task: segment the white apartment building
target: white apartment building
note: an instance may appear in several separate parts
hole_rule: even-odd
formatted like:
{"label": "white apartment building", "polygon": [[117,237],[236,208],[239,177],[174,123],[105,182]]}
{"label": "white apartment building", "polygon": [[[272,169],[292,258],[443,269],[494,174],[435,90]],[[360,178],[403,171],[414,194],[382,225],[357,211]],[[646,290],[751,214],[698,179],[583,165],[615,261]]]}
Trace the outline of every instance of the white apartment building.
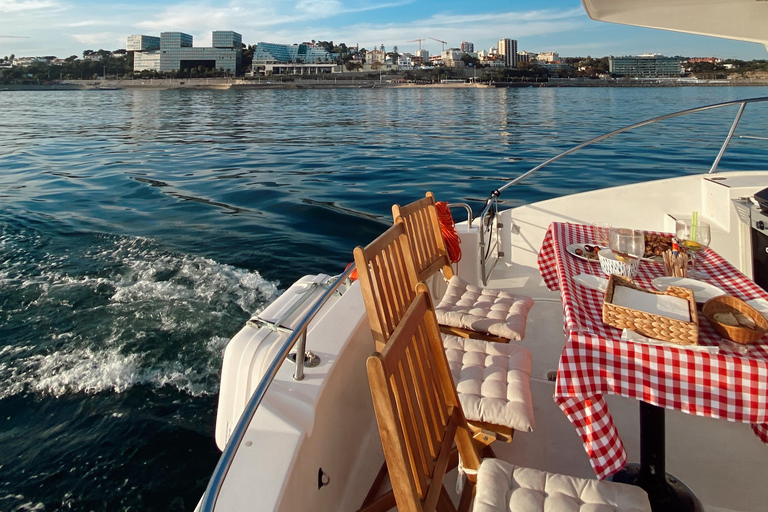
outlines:
{"label": "white apartment building", "polygon": [[547,52],[542,52],[537,55],[537,60],[543,62],[552,63],[556,62],[560,60],[560,55],[556,52],[551,51]]}
{"label": "white apartment building", "polygon": [[503,62],[506,67],[516,67],[518,63],[517,46],[517,40],[506,38],[498,41],[498,51],[499,55],[503,56]]}
{"label": "white apartment building", "polygon": [[374,62],[384,63],[386,58],[386,54],[383,50],[379,50],[373,49],[375,50],[368,51],[366,56],[366,60],[368,64],[372,64]]}
{"label": "white apartment building", "polygon": [[134,52],[134,71],[142,71],[146,70],[151,71],[155,70],[156,71],[160,69],[160,60],[161,56],[159,50],[155,51],[138,51]]}
{"label": "white apartment building", "polygon": [[537,60],[537,56],[538,54],[530,52],[525,51],[522,51],[518,52],[518,61],[521,62],[531,62]]}

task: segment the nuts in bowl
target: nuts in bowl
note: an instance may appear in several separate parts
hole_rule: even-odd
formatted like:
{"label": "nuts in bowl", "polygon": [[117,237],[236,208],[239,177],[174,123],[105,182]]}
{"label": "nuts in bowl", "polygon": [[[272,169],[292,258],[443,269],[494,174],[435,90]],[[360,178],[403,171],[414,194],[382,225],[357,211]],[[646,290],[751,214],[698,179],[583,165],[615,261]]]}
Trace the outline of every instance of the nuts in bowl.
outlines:
{"label": "nuts in bowl", "polygon": [[672,237],[667,235],[661,235],[645,233],[645,251],[644,258],[660,259],[663,253],[667,250],[672,248]]}

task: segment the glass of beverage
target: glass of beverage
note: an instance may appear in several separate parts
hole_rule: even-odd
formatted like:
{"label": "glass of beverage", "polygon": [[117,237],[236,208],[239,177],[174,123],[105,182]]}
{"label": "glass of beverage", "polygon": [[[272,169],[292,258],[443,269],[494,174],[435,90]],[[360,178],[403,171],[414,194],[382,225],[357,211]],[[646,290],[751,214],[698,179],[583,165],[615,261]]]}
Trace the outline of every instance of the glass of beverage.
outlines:
{"label": "glass of beverage", "polygon": [[695,270],[697,256],[699,252],[705,249],[709,246],[711,239],[710,227],[708,223],[702,221],[692,222],[692,219],[678,219],[676,222],[676,236],[680,242],[691,256],[691,269],[688,273],[688,276],[695,279],[705,277],[704,274]]}
{"label": "glass of beverage", "polygon": [[[643,255],[645,251],[645,239],[643,231],[624,228],[611,227],[609,230],[609,248],[618,260],[628,266],[629,264],[639,260]],[[634,275],[628,277],[634,278]]]}
{"label": "glass of beverage", "polygon": [[592,222],[593,234],[593,238],[594,242],[602,248],[607,248],[609,244],[609,233],[611,226],[608,222]]}

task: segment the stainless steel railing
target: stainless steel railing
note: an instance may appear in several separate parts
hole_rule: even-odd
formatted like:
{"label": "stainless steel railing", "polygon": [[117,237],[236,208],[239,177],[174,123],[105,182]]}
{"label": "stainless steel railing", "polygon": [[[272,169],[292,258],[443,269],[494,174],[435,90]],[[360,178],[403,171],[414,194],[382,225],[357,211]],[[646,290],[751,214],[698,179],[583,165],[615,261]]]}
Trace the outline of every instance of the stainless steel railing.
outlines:
{"label": "stainless steel railing", "polygon": [[291,334],[286,339],[251,396],[230,436],[209,482],[202,500],[200,510],[204,512],[213,512],[224,481],[249,425],[278,371],[291,352],[294,346],[298,343],[296,354],[296,367],[293,379],[303,380],[304,360],[304,351],[306,340],[306,332],[311,322],[330,297],[332,297],[343,283],[349,284],[349,276],[355,269],[355,265],[350,265],[323,294],[304,316]]}
{"label": "stainless steel railing", "polygon": [[[768,97],[759,97],[719,103],[685,110],[653,118],[624,127],[586,141],[549,159],[517,177],[509,181],[501,187],[492,191],[479,215],[481,219],[491,218],[490,223],[495,220],[498,209],[498,199],[503,191],[523,180],[540,169],[570,154],[577,152],[583,148],[614,136],[634,129],[661,121],[690,114],[730,106],[739,105],[739,109],[721,148],[708,173],[716,172],[718,165],[730,142],[740,121],[747,104],[764,102],[768,101]],[[489,237],[488,249],[481,251],[481,264],[483,284],[485,285],[499,259],[505,255],[502,250],[493,255],[490,240],[492,233],[485,233]],[[481,246],[485,242],[481,233]],[[743,137],[747,138],[761,138],[759,137]],[[490,262],[491,257],[495,259]]]}

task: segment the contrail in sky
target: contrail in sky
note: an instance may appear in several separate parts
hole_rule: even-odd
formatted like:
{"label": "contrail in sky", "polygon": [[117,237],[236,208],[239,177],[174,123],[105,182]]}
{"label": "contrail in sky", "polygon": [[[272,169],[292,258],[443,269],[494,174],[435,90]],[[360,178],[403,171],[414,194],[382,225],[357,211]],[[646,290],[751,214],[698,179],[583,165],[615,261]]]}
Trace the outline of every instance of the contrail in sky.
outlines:
{"label": "contrail in sky", "polygon": [[8,36],[0,35],[0,38],[30,38],[26,36]]}

